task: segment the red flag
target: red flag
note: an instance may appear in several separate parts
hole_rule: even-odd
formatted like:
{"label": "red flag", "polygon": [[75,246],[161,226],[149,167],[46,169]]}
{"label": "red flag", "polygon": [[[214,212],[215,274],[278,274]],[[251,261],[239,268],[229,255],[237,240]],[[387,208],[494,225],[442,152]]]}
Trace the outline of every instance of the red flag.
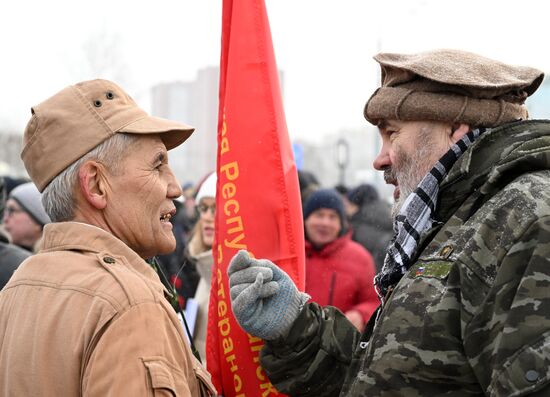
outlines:
{"label": "red flag", "polygon": [[299,187],[296,169],[285,121],[268,19],[263,0],[224,0],[220,76],[220,99],[218,132],[216,220],[216,242],[214,252],[215,262],[210,301],[207,341],[207,365],[218,391],[226,397],[279,395],[267,378],[259,364],[259,352],[263,344],[261,340],[245,333],[239,326],[231,312],[227,270],[230,259],[241,249],[246,249],[258,258],[267,258],[275,262],[291,276],[300,290],[304,290],[305,278],[304,235]]}

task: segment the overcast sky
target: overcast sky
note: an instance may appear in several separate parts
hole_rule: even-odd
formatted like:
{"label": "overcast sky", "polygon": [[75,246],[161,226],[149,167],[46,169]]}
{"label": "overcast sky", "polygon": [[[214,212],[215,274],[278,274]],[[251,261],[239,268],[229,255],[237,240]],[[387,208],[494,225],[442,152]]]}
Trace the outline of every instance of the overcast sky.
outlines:
{"label": "overcast sky", "polygon": [[[550,73],[548,20],[550,8],[544,0],[464,0],[460,1],[428,0],[266,0],[278,65],[285,73],[285,107],[290,137],[314,140],[343,128],[356,128],[367,125],[362,116],[363,105],[378,82],[377,66],[371,57],[379,51],[396,52],[413,52],[445,47],[469,50],[510,63],[534,66]],[[219,63],[220,49],[221,0],[96,0],[92,1],[64,0],[5,0],[0,7],[0,45],[2,62],[0,68],[0,129],[22,130],[30,114],[30,107],[70,84],[87,79],[102,77],[116,80],[147,110],[149,105],[149,87],[160,82],[193,79],[197,69]]]}

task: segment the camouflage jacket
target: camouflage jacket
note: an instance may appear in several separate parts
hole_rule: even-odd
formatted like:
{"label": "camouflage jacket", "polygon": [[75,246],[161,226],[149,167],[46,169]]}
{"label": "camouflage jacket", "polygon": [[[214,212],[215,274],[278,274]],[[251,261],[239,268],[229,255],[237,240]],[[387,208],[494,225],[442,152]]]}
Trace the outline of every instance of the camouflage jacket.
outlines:
{"label": "camouflage jacket", "polygon": [[309,303],[296,321],[288,338],[266,343],[260,361],[275,387],[291,396],[408,396],[499,396],[550,395],[550,121],[523,121],[499,127],[479,138],[457,162],[442,183],[436,215],[441,224],[422,235],[420,255],[387,300],[375,325],[373,320],[362,336],[334,309]]}

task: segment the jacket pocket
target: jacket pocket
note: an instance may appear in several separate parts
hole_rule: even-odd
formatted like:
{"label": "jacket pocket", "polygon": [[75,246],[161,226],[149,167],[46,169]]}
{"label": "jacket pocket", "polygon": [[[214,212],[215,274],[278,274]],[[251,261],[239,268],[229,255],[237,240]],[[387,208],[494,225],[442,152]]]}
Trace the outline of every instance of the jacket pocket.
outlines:
{"label": "jacket pocket", "polygon": [[505,362],[502,367],[497,376],[493,381],[488,390],[490,396],[511,396],[516,397],[528,395],[544,387],[548,387],[550,380],[550,373],[548,369],[548,365],[550,354],[550,332],[546,332],[537,341],[530,345],[524,347]]}
{"label": "jacket pocket", "polygon": [[151,389],[150,391],[150,395],[156,397],[177,397],[175,381],[170,368],[167,364],[160,360],[144,360],[143,362],[147,371],[148,383]]}
{"label": "jacket pocket", "polygon": [[217,396],[216,390],[211,382],[209,373],[200,365],[194,368],[195,375],[197,379],[201,397],[206,397]]}

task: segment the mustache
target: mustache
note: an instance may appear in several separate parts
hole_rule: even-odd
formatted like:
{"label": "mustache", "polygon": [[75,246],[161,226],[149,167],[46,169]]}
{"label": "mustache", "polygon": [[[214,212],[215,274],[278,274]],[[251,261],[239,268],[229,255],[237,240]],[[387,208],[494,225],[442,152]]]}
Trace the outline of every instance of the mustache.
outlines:
{"label": "mustache", "polygon": [[397,176],[393,169],[390,167],[388,167],[383,170],[383,177],[386,184],[393,184],[397,183]]}

